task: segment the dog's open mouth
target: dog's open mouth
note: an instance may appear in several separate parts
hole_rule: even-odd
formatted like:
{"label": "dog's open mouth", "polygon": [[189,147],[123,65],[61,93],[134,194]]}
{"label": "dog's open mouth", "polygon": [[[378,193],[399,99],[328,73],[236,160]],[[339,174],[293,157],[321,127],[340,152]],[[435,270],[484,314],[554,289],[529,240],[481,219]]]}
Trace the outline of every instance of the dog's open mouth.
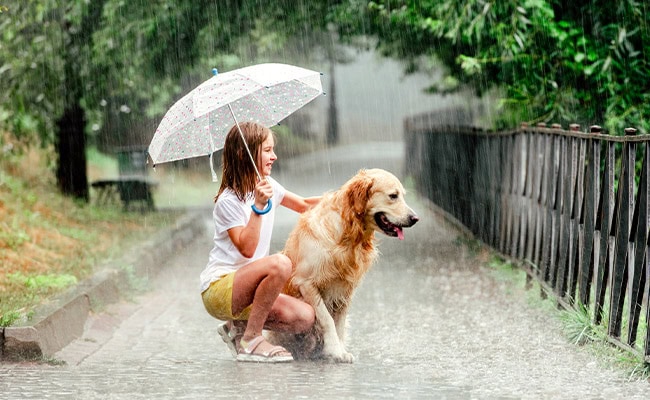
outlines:
{"label": "dog's open mouth", "polygon": [[402,226],[397,225],[389,221],[385,214],[382,212],[374,214],[374,218],[377,225],[386,235],[399,238],[399,240],[404,240],[404,238]]}

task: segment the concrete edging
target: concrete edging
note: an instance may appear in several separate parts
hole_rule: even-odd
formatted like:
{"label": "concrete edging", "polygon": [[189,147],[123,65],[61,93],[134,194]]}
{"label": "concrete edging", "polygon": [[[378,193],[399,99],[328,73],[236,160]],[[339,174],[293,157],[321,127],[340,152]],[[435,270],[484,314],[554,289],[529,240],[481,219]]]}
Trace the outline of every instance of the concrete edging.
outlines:
{"label": "concrete edging", "polygon": [[130,250],[118,261],[100,268],[96,274],[55,298],[47,304],[36,308],[33,318],[17,325],[0,329],[0,361],[25,360],[42,359],[53,355],[75,339],[82,335],[90,312],[99,310],[106,305],[117,302],[127,291],[131,290],[131,280],[135,277],[147,277],[155,275],[158,270],[157,266],[161,265],[176,251],[189,243],[205,231],[205,223],[201,212],[195,211],[180,217],[173,227],[160,232],[149,240]]}

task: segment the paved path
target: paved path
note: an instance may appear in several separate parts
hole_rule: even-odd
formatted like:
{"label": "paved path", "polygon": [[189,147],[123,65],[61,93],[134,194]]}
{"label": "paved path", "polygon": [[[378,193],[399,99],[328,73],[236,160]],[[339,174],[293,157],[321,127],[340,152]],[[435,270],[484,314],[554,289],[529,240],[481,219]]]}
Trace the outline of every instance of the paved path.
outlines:
{"label": "paved path", "polygon": [[[541,399],[650,399],[650,382],[627,382],[622,373],[607,369],[585,351],[567,343],[554,316],[546,310],[527,304],[526,296],[496,280],[457,240],[458,233],[413,197],[408,200],[419,213],[422,221],[405,232],[405,241],[382,237],[379,244],[382,254],[357,293],[351,309],[348,347],[358,360],[350,365],[304,362],[282,365],[243,364],[235,362],[215,331],[218,323],[204,311],[198,291],[198,276],[207,259],[212,234],[208,233],[172,258],[151,285],[151,291],[114,306],[94,317],[85,335],[55,355],[66,364],[0,364],[0,399],[194,399],[213,398],[308,399],[438,399],[508,398]],[[273,174],[290,189],[308,196],[339,185],[360,167],[381,166],[401,175],[401,145],[390,144],[343,148],[311,159],[306,165],[293,160]],[[282,210],[273,245],[279,249],[296,217]],[[206,210],[206,229],[209,229],[210,210]]]}

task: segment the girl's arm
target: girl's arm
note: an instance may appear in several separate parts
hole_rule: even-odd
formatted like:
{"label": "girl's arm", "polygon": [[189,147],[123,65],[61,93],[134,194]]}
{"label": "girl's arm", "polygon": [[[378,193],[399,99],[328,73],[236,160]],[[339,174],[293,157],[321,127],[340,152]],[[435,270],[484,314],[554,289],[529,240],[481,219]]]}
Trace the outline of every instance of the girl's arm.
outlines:
{"label": "girl's arm", "polygon": [[261,217],[253,212],[251,212],[251,216],[249,222],[246,226],[240,226],[234,227],[228,230],[228,235],[235,246],[244,257],[251,258],[255,253],[259,241],[261,226]]}
{"label": "girl's arm", "polygon": [[[250,218],[246,226],[242,226],[234,227],[228,230],[228,235],[235,246],[244,257],[250,258],[254,255],[260,239],[261,224],[262,220],[261,215],[251,210]],[[264,209],[268,201],[273,195],[272,185],[268,181],[264,180],[257,183],[255,190],[255,205],[259,210]]]}
{"label": "girl's arm", "polygon": [[303,213],[315,205],[320,201],[322,196],[317,196],[305,198],[287,190],[283,199],[281,205],[299,213]]}

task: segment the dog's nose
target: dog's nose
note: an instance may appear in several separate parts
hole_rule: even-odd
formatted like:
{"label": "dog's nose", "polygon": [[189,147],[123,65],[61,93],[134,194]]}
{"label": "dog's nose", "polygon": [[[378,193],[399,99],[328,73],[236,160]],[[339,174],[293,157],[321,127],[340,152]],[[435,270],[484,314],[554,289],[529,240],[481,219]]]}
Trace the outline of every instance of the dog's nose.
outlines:
{"label": "dog's nose", "polygon": [[409,223],[411,226],[418,222],[419,221],[419,217],[417,215],[413,214],[412,214],[410,215],[409,216]]}

